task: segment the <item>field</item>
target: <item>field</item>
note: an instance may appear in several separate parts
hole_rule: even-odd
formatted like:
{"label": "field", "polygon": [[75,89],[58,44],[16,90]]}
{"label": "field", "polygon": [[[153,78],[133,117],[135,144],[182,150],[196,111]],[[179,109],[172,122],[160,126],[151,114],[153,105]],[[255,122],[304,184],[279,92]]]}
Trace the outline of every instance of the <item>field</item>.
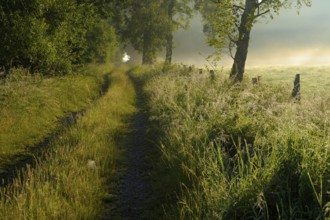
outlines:
{"label": "field", "polygon": [[[218,71],[214,78],[206,71],[200,75],[197,69],[192,71],[180,66],[174,66],[166,74],[158,67],[136,67],[129,70],[108,66],[89,66],[83,73],[59,77],[30,76],[21,69],[1,83],[0,135],[1,139],[0,168],[5,170],[8,164],[16,164],[21,154],[27,154],[48,136],[52,136],[42,154],[35,156],[34,165],[23,168],[12,182],[0,188],[0,219],[102,219],[107,218],[122,219],[126,217],[138,220],[142,215],[148,219],[206,219],[325,219],[330,217],[330,118],[329,67],[290,68],[286,67],[252,68],[247,70],[246,79],[240,84],[233,84],[225,71]],[[294,75],[301,73],[301,100],[291,99]],[[71,126],[59,120],[72,112],[79,112],[85,109]],[[106,77],[109,77],[109,89],[100,96],[100,91]],[[137,113],[148,116],[149,121],[141,123],[139,118],[132,117]],[[251,77],[262,76],[261,81],[258,85],[251,84]],[[145,153],[132,163],[132,158]],[[135,135],[128,136],[132,129],[136,131]],[[134,119],[140,122],[132,128]],[[135,186],[142,191],[134,193]],[[141,110],[137,103],[145,105]],[[128,182],[121,183],[126,177]]]}
{"label": "field", "polygon": [[259,67],[247,68],[246,74],[251,77],[262,76],[262,81],[269,82],[277,84],[281,84],[283,83],[290,86],[293,86],[293,81],[296,74],[301,74],[301,86],[302,93],[307,95],[311,93],[317,93],[324,92],[329,95],[330,89],[330,66],[315,66],[295,67],[291,67],[282,66],[278,67]]}
{"label": "field", "polygon": [[[1,0],[0,11],[0,220],[94,220],[102,219],[125,220],[145,219],[184,220],[292,219],[330,219],[330,61],[326,27],[327,2],[312,4],[313,0],[298,0],[194,1],[185,0],[133,1]],[[273,66],[247,67],[252,64],[268,65],[280,63],[293,66]],[[278,23],[269,20],[280,14],[284,14]],[[300,14],[299,23],[292,17],[294,12]],[[220,67],[231,60],[233,68]],[[305,66],[310,64],[325,64],[329,66]],[[203,69],[198,69],[197,65],[205,65]]]}

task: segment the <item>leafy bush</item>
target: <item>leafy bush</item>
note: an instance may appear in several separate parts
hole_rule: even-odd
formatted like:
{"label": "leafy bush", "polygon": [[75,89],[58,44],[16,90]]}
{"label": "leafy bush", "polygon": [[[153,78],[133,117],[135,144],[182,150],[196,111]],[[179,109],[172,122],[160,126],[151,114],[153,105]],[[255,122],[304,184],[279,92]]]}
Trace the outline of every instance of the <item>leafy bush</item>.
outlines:
{"label": "leafy bush", "polygon": [[96,5],[89,3],[79,3],[73,0],[68,1],[60,0],[43,0],[21,1],[4,0],[0,6],[0,28],[3,32],[0,36],[0,67],[5,67],[7,70],[13,67],[20,67],[29,68],[31,72],[40,72],[44,74],[55,74],[71,72],[75,64],[80,64],[93,60],[87,59],[88,56],[95,57],[102,61],[108,60],[110,50],[113,54],[116,49],[116,39],[115,34],[107,18],[102,18],[98,13]]}
{"label": "leafy bush", "polygon": [[114,28],[105,20],[100,19],[99,21],[94,24],[92,29],[87,33],[87,39],[89,46],[87,50],[86,49],[85,60],[88,62],[97,62],[102,63],[112,61],[115,59],[115,55],[118,47],[118,43],[115,32]]}

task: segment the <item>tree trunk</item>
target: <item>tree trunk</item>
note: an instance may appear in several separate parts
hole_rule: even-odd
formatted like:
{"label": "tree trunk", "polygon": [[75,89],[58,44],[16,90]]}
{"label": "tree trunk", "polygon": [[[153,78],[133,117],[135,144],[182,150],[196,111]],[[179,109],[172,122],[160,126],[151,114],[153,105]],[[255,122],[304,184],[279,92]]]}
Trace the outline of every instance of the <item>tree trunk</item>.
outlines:
{"label": "tree trunk", "polygon": [[149,32],[148,31],[144,31],[143,38],[143,47],[142,60],[142,64],[144,65],[148,65],[153,64],[153,57],[154,59],[150,46],[151,48],[151,37]]}
{"label": "tree trunk", "polygon": [[169,0],[168,9],[168,17],[169,27],[169,31],[166,37],[166,52],[164,68],[171,65],[172,61],[172,57],[173,41],[173,32],[172,34],[173,28],[173,12],[175,4],[175,0]]}
{"label": "tree trunk", "polygon": [[172,61],[172,55],[173,51],[172,53],[173,45],[173,35],[171,32],[166,38],[166,51],[165,62],[165,66],[167,66],[171,65]]}
{"label": "tree trunk", "polygon": [[239,37],[237,42],[236,43],[237,46],[236,51],[234,58],[234,62],[231,70],[230,77],[232,79],[237,82],[241,82],[243,79],[245,69],[245,65],[247,57],[250,37],[251,29],[253,24],[254,18],[254,13],[256,9],[256,4],[255,0],[246,0],[246,4],[245,7],[243,15],[242,13],[241,22],[239,28]]}

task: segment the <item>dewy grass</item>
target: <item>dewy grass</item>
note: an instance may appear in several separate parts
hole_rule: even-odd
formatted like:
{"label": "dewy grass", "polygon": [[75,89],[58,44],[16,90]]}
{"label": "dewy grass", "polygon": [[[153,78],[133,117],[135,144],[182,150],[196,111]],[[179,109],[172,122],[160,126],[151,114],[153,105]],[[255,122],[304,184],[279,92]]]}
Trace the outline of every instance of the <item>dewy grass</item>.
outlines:
{"label": "dewy grass", "polygon": [[330,188],[330,148],[330,100],[328,95],[319,96],[317,91],[304,96],[300,103],[290,99],[292,86],[286,84],[274,85],[264,81],[255,87],[248,79],[241,84],[234,85],[224,77],[217,75],[215,80],[205,73],[200,75],[196,69],[191,73],[185,69],[175,68],[168,73],[162,73],[156,69],[146,76],[140,76],[147,80],[145,88],[151,120],[157,130],[162,159],[156,164],[159,174],[155,187],[163,203],[166,219],[313,219],[329,217],[330,198],[328,192]]}
{"label": "dewy grass", "polygon": [[118,155],[118,146],[115,145],[116,137],[127,129],[127,119],[135,110],[134,104],[135,98],[135,93],[133,85],[127,76],[121,71],[114,71],[110,76],[111,85],[107,93],[100,99],[96,102],[94,106],[87,111],[83,117],[79,118],[76,125],[68,129],[60,139],[52,143],[52,146],[42,161],[38,161],[34,169],[28,168],[22,172],[22,176],[15,179],[13,184],[5,188],[1,189],[0,202],[0,219],[100,219],[103,212],[102,198],[110,199],[111,195],[107,194],[106,180],[115,169],[115,162]]}

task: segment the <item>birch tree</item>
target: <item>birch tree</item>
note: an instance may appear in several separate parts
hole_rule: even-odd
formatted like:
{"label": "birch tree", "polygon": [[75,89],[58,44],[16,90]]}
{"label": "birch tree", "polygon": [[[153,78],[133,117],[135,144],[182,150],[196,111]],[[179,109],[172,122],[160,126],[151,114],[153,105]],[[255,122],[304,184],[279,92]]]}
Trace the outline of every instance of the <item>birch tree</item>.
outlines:
{"label": "birch tree", "polygon": [[279,14],[281,9],[295,7],[299,10],[303,5],[310,6],[311,4],[311,0],[203,0],[197,0],[196,4],[199,6],[205,19],[207,27],[206,31],[208,35],[208,44],[216,48],[220,55],[224,47],[228,46],[230,55],[233,59],[233,63],[230,74],[230,78],[237,82],[243,81],[245,66],[248,53],[250,38],[252,29],[256,22],[260,21],[262,19],[273,19],[275,15]]}

